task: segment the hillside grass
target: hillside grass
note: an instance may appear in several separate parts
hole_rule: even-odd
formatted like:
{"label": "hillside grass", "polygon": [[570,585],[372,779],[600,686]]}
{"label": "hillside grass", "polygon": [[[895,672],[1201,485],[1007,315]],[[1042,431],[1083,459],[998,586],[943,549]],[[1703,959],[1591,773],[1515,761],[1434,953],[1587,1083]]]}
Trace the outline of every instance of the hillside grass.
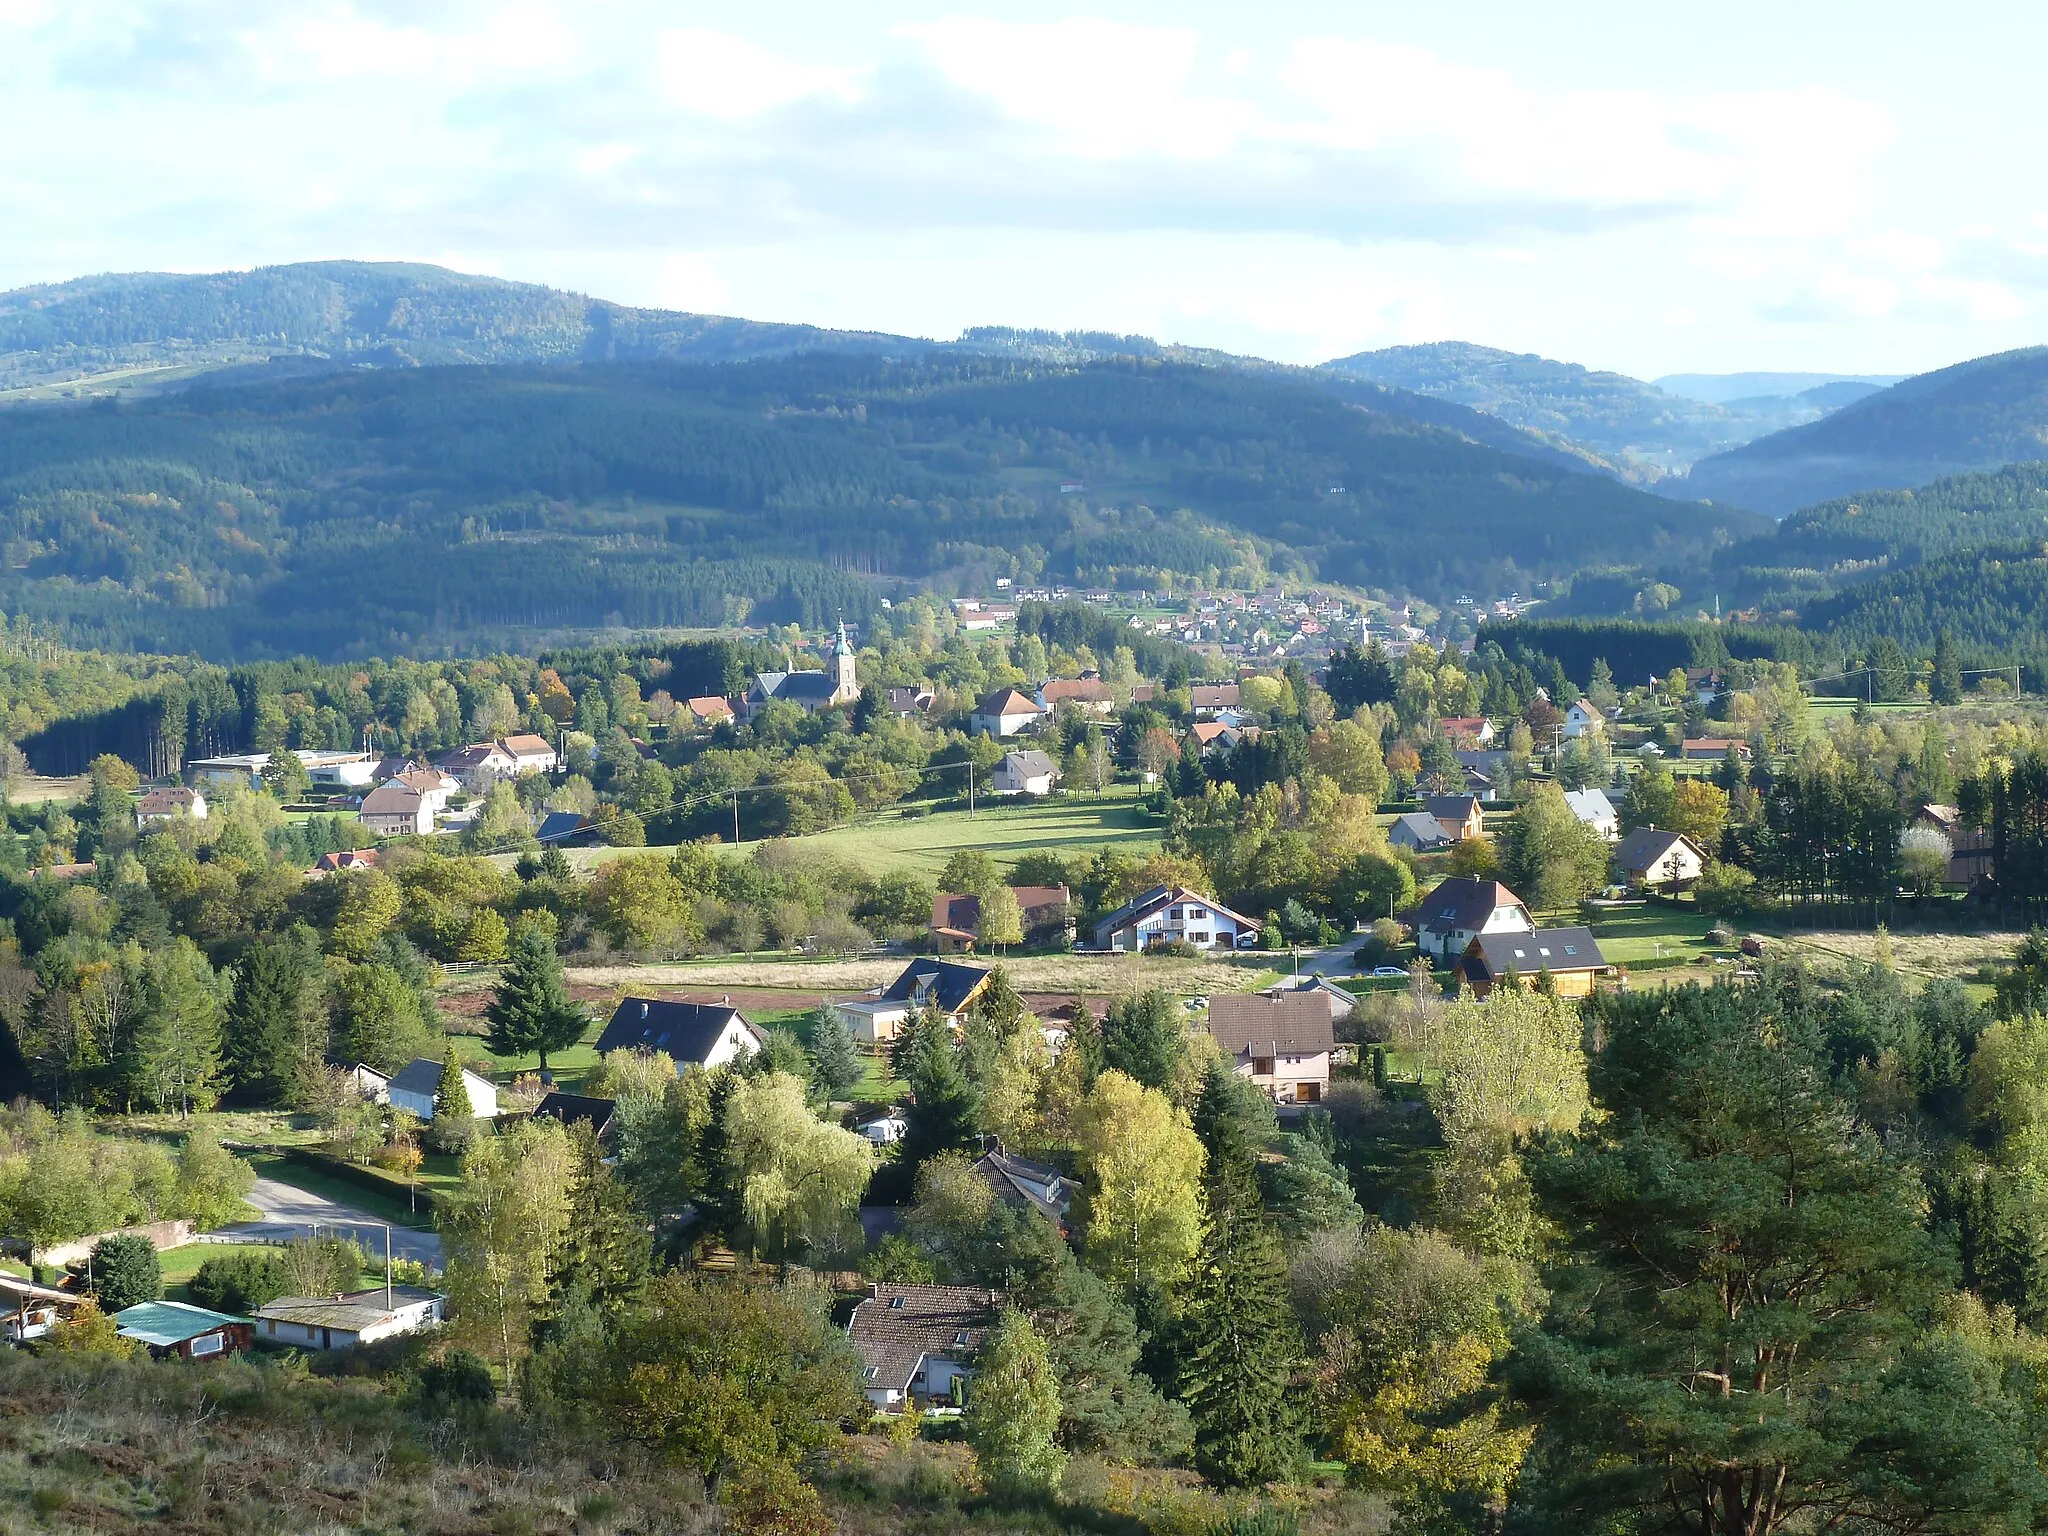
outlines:
{"label": "hillside grass", "polygon": [[[979,803],[974,811],[947,809],[909,816],[900,805],[869,814],[850,825],[783,841],[797,847],[833,855],[874,873],[908,870],[934,879],[955,851],[979,848],[1006,869],[1027,853],[1091,854],[1103,848],[1117,848],[1143,859],[1158,849],[1163,828],[1140,808],[1141,791],[1136,786],[1115,786],[1101,794],[1060,795],[1022,801],[1000,800]],[[564,850],[573,867],[587,873],[618,857],[650,850],[597,847]],[[498,854],[492,859],[508,869],[517,860],[514,854]],[[739,843],[739,852],[749,853],[762,844],[758,839]]]}

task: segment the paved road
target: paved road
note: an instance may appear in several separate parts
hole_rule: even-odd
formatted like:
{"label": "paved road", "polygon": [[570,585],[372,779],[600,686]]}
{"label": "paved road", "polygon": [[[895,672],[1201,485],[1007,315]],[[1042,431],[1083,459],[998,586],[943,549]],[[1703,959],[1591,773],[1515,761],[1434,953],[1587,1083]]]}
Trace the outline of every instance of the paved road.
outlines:
{"label": "paved road", "polygon": [[[1356,975],[1355,956],[1361,939],[1354,937],[1348,944],[1301,954],[1298,964],[1302,975],[1348,977]],[[1278,970],[1292,967],[1275,965]]]}
{"label": "paved road", "polygon": [[[384,1248],[384,1223],[366,1213],[269,1177],[258,1177],[248,1200],[262,1214],[262,1220],[225,1227],[207,1235],[214,1242],[273,1241],[301,1237],[316,1227],[323,1233],[352,1237],[371,1258],[381,1258]],[[440,1264],[442,1243],[436,1233],[395,1226],[390,1228],[393,1257]]]}

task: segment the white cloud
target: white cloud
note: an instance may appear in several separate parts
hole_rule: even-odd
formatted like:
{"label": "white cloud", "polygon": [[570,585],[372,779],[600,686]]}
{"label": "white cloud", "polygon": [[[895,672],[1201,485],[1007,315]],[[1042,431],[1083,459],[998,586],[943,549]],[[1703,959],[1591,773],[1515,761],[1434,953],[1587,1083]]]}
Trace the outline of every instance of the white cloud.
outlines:
{"label": "white cloud", "polygon": [[849,102],[857,100],[866,69],[805,64],[732,34],[702,29],[679,29],[662,33],[655,43],[658,72],[672,102],[684,111],[712,118],[739,121],[813,97]]}

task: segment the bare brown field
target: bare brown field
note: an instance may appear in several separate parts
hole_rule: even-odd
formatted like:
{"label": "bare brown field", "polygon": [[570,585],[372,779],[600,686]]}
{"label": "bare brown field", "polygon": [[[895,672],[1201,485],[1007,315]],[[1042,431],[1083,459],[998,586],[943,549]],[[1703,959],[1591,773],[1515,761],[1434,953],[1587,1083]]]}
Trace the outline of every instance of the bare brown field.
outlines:
{"label": "bare brown field", "polygon": [[[821,961],[750,959],[657,963],[621,963],[572,967],[568,977],[580,989],[659,987],[678,991],[757,990],[849,995],[887,985],[909,962],[894,958]],[[1251,991],[1271,983],[1277,974],[1263,957],[1242,960],[1145,958],[1135,956],[1052,955],[1007,957],[1001,960],[1019,992],[1103,997],[1156,987],[1182,995]],[[456,978],[450,993],[480,990],[495,982],[487,972]]]}
{"label": "bare brown field", "polygon": [[[1945,934],[1892,933],[1888,937],[1893,969],[1929,980],[1943,978],[1970,979],[1983,964],[2007,962],[2023,935],[2014,931],[1970,934]],[[1863,965],[1878,963],[1880,939],[1875,932],[1824,930],[1790,933],[1773,940],[1815,959],[1826,958]]]}

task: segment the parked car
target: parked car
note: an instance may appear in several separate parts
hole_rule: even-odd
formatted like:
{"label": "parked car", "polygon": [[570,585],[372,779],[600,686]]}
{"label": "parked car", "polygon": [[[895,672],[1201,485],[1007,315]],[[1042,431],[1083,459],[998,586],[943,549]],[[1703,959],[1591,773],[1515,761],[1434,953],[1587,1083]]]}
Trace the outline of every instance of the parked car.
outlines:
{"label": "parked car", "polygon": [[1207,996],[1194,996],[1185,1000],[1184,1007],[1186,1011],[1193,1012],[1203,1011],[1209,1008],[1209,1000]]}
{"label": "parked car", "polygon": [[1406,977],[1409,973],[1402,968],[1388,965],[1382,965],[1374,968],[1369,974],[1375,978],[1387,978]]}

